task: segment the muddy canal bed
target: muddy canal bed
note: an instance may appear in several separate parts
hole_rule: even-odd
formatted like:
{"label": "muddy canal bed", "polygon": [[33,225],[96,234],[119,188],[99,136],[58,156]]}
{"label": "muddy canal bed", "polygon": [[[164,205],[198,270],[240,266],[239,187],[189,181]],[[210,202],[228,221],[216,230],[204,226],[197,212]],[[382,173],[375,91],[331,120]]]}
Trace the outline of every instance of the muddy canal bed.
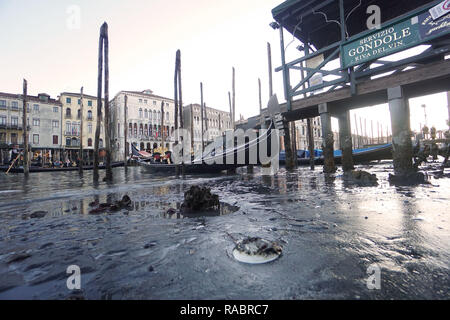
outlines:
{"label": "muddy canal bed", "polygon": [[[363,187],[345,182],[341,172],[326,177],[318,167],[314,173],[305,167],[288,174],[283,168],[276,177],[262,177],[255,168],[255,174],[249,175],[244,170],[233,176],[188,176],[184,179],[146,174],[138,167],[114,169],[115,183],[92,186],[92,173],[86,172],[81,180],[76,172],[31,174],[27,183],[21,175],[0,175],[0,299],[67,299],[75,296],[90,299],[450,299],[450,180],[446,172],[438,178],[430,174],[430,184],[413,187],[397,187],[389,185],[388,174],[393,171],[390,161],[376,165],[357,167],[378,175],[378,186]],[[236,241],[247,237],[258,237],[281,244],[284,253],[276,260],[267,264],[251,265],[236,261],[232,254]],[[221,211],[186,217],[178,211],[185,191],[192,185],[206,186],[221,197]],[[116,211],[90,214],[94,203],[112,203],[121,199],[126,194],[133,200],[130,206]],[[81,291],[75,293],[67,288],[67,268],[72,264],[81,268]],[[375,264],[380,267],[381,289],[368,290],[368,268]]]}

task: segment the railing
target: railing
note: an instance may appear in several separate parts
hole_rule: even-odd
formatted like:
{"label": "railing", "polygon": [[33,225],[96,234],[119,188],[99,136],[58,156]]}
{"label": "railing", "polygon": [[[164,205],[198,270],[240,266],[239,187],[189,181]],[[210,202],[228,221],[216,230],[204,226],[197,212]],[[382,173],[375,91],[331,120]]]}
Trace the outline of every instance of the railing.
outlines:
{"label": "railing", "polygon": [[[21,130],[23,129],[23,125],[21,124],[2,123],[1,125],[0,123],[0,128],[2,129],[17,130]],[[30,126],[27,126],[27,130],[30,130]]]}
{"label": "railing", "polygon": [[64,135],[65,134],[67,136],[72,136],[76,137],[80,136],[80,133],[73,132],[69,131],[65,131]]}

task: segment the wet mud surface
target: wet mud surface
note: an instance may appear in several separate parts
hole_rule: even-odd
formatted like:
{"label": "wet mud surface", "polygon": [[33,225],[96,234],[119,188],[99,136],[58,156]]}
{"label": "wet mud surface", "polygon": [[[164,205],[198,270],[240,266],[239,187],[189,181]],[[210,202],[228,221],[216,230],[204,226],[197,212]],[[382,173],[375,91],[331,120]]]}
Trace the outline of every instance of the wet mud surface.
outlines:
{"label": "wet mud surface", "polygon": [[[139,167],[114,169],[114,183],[92,186],[92,173],[86,172],[81,180],[76,172],[31,174],[27,183],[21,175],[0,175],[0,299],[67,299],[77,295],[89,299],[450,299],[450,180],[447,171],[436,177],[430,174],[430,184],[407,187],[390,186],[387,175],[393,171],[391,162],[357,168],[377,175],[378,186],[362,186],[347,182],[340,171],[332,175],[324,175],[319,167],[313,172],[303,167],[291,173],[282,170],[276,177],[263,177],[255,167],[255,174],[249,175],[243,170],[232,176],[188,176],[183,179],[145,174]],[[258,237],[279,243],[284,249],[279,259],[264,265],[247,265],[234,260],[232,253],[237,241],[249,237]],[[207,187],[220,196],[221,211],[192,215],[182,215],[180,208],[185,191],[194,185]],[[75,293],[67,288],[67,268],[70,264],[81,267],[81,292]],[[125,194],[133,201],[127,207],[90,214],[92,205],[120,201]],[[367,289],[368,267],[375,263],[381,268],[381,290]]]}

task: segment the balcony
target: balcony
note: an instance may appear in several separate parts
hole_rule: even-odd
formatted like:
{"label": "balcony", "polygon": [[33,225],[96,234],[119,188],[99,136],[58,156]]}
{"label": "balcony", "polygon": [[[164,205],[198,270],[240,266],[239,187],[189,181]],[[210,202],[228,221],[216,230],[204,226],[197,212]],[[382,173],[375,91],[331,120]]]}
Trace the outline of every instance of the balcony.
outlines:
{"label": "balcony", "polygon": [[64,134],[65,136],[69,136],[78,137],[80,136],[80,133],[69,131],[65,131]]}
{"label": "balcony", "polygon": [[[0,125],[0,129],[15,130],[22,130],[23,126],[22,124],[15,124],[7,123],[3,123],[1,124]],[[27,126],[27,130],[30,130],[30,128],[31,127]]]}

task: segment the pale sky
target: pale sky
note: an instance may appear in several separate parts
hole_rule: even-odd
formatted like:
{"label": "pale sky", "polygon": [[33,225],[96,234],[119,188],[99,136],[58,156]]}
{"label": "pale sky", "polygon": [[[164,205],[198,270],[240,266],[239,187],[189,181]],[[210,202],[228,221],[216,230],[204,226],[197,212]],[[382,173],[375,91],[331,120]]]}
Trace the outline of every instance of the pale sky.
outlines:
{"label": "pale sky", "polygon": [[[1,75],[0,80],[0,92],[21,93],[23,77],[28,80],[30,94],[46,92],[54,98],[63,91],[79,92],[82,85],[86,94],[97,95],[97,68],[99,28],[105,20],[109,26],[110,56],[110,98],[121,90],[153,90],[155,94],[173,98],[173,86],[175,55],[177,48],[182,51],[183,103],[200,103],[200,81],[204,83],[204,100],[208,106],[228,111],[228,93],[231,89],[232,66],[236,67],[236,120],[241,113],[245,118],[259,114],[258,93],[258,76],[262,82],[263,107],[268,103],[268,80],[266,43],[271,42],[273,67],[278,67],[281,63],[278,32],[268,26],[273,20],[270,11],[283,0],[109,0],[57,0],[0,0]],[[411,104],[412,114],[418,107],[420,112],[414,112],[412,129],[424,122],[421,104],[427,103],[428,124],[444,129],[447,116],[447,101],[445,94],[414,100]],[[365,110],[364,117],[385,122],[390,121],[386,105],[376,109]],[[274,73],[274,90],[280,101],[284,101],[282,78],[281,73]],[[79,28],[70,27],[73,15],[73,5],[81,11]],[[288,60],[298,57],[297,41],[288,46],[287,52]],[[286,33],[286,45],[292,40],[292,35]]]}

